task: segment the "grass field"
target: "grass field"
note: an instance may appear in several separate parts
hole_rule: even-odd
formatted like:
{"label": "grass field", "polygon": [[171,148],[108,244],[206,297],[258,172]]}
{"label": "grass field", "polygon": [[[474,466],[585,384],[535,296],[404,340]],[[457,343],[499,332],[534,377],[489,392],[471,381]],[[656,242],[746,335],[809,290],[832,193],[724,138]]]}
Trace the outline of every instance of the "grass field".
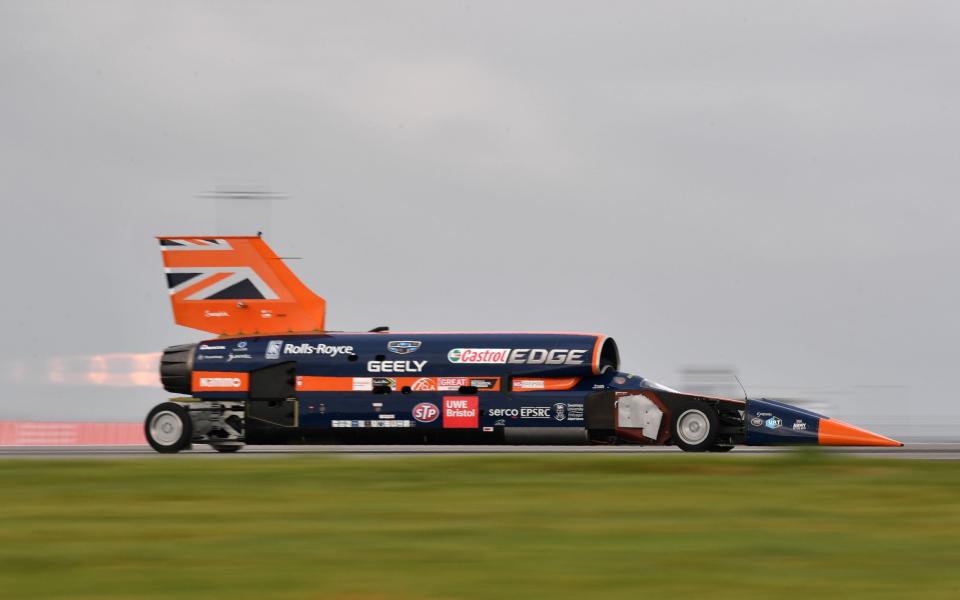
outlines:
{"label": "grass field", "polygon": [[0,598],[332,598],[355,599],[426,598],[782,598],[787,597],[960,598],[960,468],[953,462],[830,459],[809,454],[766,459],[708,456],[529,455],[389,458],[305,456],[240,460],[226,456],[201,459],[0,461]]}

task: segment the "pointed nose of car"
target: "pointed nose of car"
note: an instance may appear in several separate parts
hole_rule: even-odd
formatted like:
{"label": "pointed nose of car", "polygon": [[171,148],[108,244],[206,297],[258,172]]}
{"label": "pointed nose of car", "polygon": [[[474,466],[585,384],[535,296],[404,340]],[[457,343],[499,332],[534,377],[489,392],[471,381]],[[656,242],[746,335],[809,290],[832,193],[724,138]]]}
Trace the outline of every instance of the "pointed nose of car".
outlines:
{"label": "pointed nose of car", "polygon": [[821,418],[819,422],[818,439],[818,444],[822,446],[869,446],[902,447],[903,443],[834,419],[826,418]]}
{"label": "pointed nose of car", "polygon": [[777,401],[766,399],[748,399],[746,403],[746,444],[751,445],[785,445],[806,444],[826,446],[872,446],[895,447],[904,446],[901,442],[813,412]]}

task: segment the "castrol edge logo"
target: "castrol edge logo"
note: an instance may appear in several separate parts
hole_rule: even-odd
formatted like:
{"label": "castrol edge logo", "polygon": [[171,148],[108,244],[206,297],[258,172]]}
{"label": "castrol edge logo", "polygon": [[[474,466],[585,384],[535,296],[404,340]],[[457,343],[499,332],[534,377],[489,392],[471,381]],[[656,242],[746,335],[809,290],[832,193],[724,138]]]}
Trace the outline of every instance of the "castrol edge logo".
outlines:
{"label": "castrol edge logo", "polygon": [[192,375],[192,390],[197,391],[230,392],[247,391],[248,387],[249,377],[249,373],[215,372],[211,372],[195,371]]}
{"label": "castrol edge logo", "polygon": [[553,350],[524,348],[508,349],[474,348],[454,348],[448,352],[448,361],[457,364],[516,364],[539,365],[583,365],[586,350],[552,349]]}

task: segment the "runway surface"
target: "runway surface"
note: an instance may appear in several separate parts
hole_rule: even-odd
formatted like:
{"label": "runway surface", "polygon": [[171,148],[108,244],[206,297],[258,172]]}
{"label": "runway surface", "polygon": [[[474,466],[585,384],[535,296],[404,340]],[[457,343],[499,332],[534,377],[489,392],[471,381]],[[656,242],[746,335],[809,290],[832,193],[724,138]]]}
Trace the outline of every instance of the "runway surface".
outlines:
{"label": "runway surface", "polygon": [[[336,455],[362,457],[512,454],[593,454],[644,455],[677,455],[683,452],[674,447],[643,446],[476,446],[344,445],[312,446],[248,446],[234,454],[220,454],[205,446],[197,446],[193,450],[174,455],[162,455],[145,446],[0,446],[0,460],[35,458],[76,459],[93,458],[151,458],[173,460],[218,458],[223,460],[296,455]],[[848,456],[905,459],[931,459],[960,460],[960,443],[948,442],[915,442],[900,448],[818,448],[828,453]],[[738,447],[723,456],[751,456],[780,455],[796,451],[794,448],[759,447]]]}

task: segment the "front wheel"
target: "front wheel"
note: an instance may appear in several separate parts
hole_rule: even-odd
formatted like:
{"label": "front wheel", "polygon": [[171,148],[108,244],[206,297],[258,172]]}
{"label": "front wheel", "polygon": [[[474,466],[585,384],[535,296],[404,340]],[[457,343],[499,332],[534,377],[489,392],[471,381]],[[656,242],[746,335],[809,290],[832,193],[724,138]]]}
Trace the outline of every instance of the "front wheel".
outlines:
{"label": "front wheel", "polygon": [[719,420],[716,410],[708,404],[701,402],[689,402],[680,406],[675,410],[671,424],[671,432],[674,443],[685,451],[694,452],[702,452],[710,450],[714,447],[719,430]]}
{"label": "front wheel", "polygon": [[188,410],[180,404],[169,402],[155,406],[147,416],[145,423],[145,435],[150,446],[159,453],[176,453],[190,447],[193,430],[192,422]]}

